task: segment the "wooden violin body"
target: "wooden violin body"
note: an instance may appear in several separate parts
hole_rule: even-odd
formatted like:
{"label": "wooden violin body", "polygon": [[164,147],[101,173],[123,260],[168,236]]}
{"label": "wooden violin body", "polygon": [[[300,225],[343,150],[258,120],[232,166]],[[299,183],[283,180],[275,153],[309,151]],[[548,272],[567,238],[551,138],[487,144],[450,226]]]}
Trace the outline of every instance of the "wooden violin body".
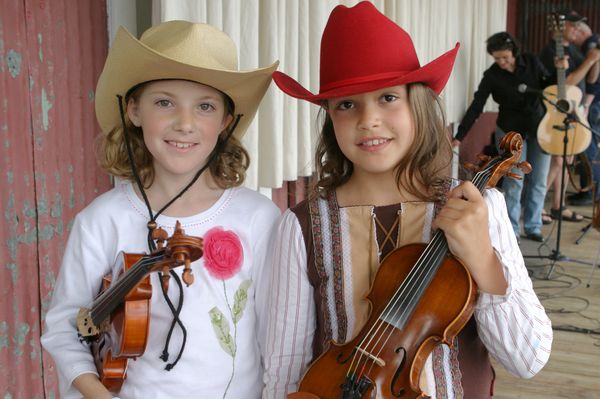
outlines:
{"label": "wooden violin body", "polygon": [[[358,398],[412,398],[423,397],[419,385],[419,378],[425,362],[435,345],[442,343],[452,345],[452,340],[469,320],[472,314],[477,294],[476,286],[465,267],[452,256],[447,256],[437,272],[437,276],[426,290],[415,310],[414,317],[409,318],[401,329],[389,323],[395,321],[398,325],[401,320],[390,320],[381,322],[380,315],[385,314],[383,307],[388,303],[398,289],[398,282],[405,281],[414,264],[425,248],[425,244],[412,244],[393,251],[382,261],[368,298],[373,306],[367,326],[379,326],[380,332],[364,331],[351,341],[343,345],[332,344],[331,348],[314,362],[303,378],[297,394],[291,394],[289,398],[300,399],[306,392],[323,399]],[[349,369],[356,370],[356,374],[347,375],[349,367],[353,361],[359,364]]]}
{"label": "wooden violin body", "polygon": [[[111,392],[118,393],[127,375],[128,361],[142,355],[145,351],[150,325],[150,302],[152,291],[149,274],[156,271],[163,271],[163,289],[167,288],[169,269],[184,265],[183,279],[189,286],[193,281],[190,264],[201,257],[203,253],[202,239],[198,237],[185,236],[178,222],[172,238],[167,238],[166,233],[161,229],[156,230],[156,236],[159,243],[158,249],[150,255],[120,252],[111,274],[103,278],[100,293],[90,308],[81,308],[77,317],[78,332],[83,339],[91,344],[91,349],[101,382]],[[167,246],[163,247],[163,241],[167,241]]]}
{"label": "wooden violin body", "polygon": [[[308,399],[415,398],[426,397],[419,385],[421,372],[428,357],[435,346],[444,343],[452,347],[455,338],[472,316],[477,295],[477,288],[467,269],[449,253],[447,241],[442,231],[437,230],[428,244],[411,244],[395,250],[386,256],[381,263],[368,296],[371,306],[369,319],[356,337],[346,344],[331,343],[330,348],[313,362],[301,380],[298,392],[288,395],[290,399]],[[518,163],[521,155],[522,140],[519,134],[510,131],[502,140],[501,147],[506,153],[491,160],[473,178],[472,183],[481,191],[486,187],[492,187],[516,165],[527,173],[532,169],[528,163]]]}
{"label": "wooden violin body", "polygon": [[[150,301],[152,294],[152,288],[149,276],[146,276],[126,295],[123,302],[111,313],[110,328],[97,339],[92,342],[91,349],[101,382],[110,392],[118,392],[127,376],[127,370],[128,360],[143,355],[146,346],[150,322]],[[119,256],[117,264],[113,270],[121,270],[120,274],[124,273],[142,259],[145,254],[134,254],[122,252]],[[104,276],[101,293],[108,290],[113,280],[111,276]]]}

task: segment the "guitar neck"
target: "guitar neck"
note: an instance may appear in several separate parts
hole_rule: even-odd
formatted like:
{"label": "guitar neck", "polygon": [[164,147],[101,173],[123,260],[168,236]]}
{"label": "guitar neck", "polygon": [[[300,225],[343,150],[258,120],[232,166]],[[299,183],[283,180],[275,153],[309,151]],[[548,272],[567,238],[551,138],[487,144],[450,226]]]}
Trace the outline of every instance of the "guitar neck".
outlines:
{"label": "guitar neck", "polygon": [[[556,68],[557,78],[557,95],[558,99],[566,99],[566,72],[565,68],[559,68]],[[555,45],[555,51],[557,59],[564,59],[564,48],[562,42],[562,31],[556,31],[554,35]]]}
{"label": "guitar neck", "polygon": [[[127,294],[145,277],[153,270],[156,264],[165,258],[164,252],[159,253],[151,256],[144,256],[126,270],[124,274],[115,281],[112,282],[111,286],[100,294],[93,303],[89,313],[92,321],[96,326],[100,326],[124,300]],[[120,262],[124,264],[123,257],[121,256]]]}

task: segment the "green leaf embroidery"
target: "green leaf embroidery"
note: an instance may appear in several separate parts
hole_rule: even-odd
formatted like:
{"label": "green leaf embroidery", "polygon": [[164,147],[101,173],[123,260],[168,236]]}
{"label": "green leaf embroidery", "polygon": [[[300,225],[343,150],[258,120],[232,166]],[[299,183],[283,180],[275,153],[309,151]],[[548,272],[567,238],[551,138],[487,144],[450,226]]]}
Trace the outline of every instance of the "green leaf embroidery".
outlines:
{"label": "green leaf embroidery", "polygon": [[249,287],[251,286],[252,282],[251,280],[244,280],[240,285],[234,296],[234,304],[232,308],[232,318],[235,325],[242,318],[243,314],[247,301],[248,297],[247,292]]}
{"label": "green leaf embroidery", "polygon": [[221,346],[226,353],[233,357],[235,356],[236,348],[236,344],[234,340],[230,334],[230,328],[228,322],[222,313],[217,307],[213,307],[209,312],[211,322],[217,338]]}

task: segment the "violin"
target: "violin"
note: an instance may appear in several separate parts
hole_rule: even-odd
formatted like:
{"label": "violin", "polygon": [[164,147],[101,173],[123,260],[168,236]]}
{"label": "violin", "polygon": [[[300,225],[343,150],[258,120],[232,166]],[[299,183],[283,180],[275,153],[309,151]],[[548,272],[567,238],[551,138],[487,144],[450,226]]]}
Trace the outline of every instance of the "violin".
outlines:
{"label": "violin", "polygon": [[[370,292],[367,297],[371,304],[371,312],[367,322],[358,335],[351,341],[342,345],[332,342],[329,349],[314,361],[304,375],[299,386],[299,392],[288,395],[290,399],[321,399],[398,398],[426,397],[419,387],[419,378],[427,358],[435,346],[444,343],[451,346],[455,338],[472,316],[477,295],[477,287],[467,268],[449,253],[447,241],[442,231],[437,230],[429,244],[411,244],[392,251],[382,261],[376,275]],[[517,165],[527,174],[532,169],[528,163],[518,163],[521,154],[522,138],[518,133],[510,132],[501,141],[502,155],[488,160],[471,181],[481,192],[486,187],[493,187],[501,177]]]}
{"label": "violin", "polygon": [[117,393],[126,379],[128,361],[142,355],[145,351],[150,323],[150,302],[152,291],[149,273],[162,270],[163,274],[161,283],[164,290],[168,289],[169,269],[184,265],[182,278],[187,285],[192,284],[191,263],[203,255],[203,238],[185,235],[178,221],[174,233],[169,239],[164,229],[154,229],[152,237],[157,243],[157,249],[149,255],[120,252],[112,273],[103,278],[100,293],[89,308],[81,308],[77,317],[77,325],[79,334],[84,341],[91,343],[91,349],[102,384],[111,392]]}

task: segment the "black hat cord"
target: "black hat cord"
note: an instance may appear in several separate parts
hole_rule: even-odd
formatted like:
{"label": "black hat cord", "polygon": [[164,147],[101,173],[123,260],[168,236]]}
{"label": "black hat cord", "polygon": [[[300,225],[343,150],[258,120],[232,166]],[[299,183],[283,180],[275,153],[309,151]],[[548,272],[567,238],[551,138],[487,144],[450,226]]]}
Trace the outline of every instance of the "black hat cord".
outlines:
{"label": "black hat cord", "polygon": [[[237,114],[234,122],[223,139],[219,138],[217,144],[209,156],[207,161],[203,167],[199,170],[189,184],[184,187],[181,191],[154,215],[146,194],[136,165],[134,160],[133,151],[131,147],[131,137],[125,121],[123,102],[123,96],[117,95],[121,121],[130,165],[138,188],[142,196],[150,217],[148,224],[147,222],[148,232],[147,240],[150,251],[154,251],[157,248],[151,234],[157,226],[156,220],[168,207],[185,193],[197,180],[216,158],[232,135],[240,120],[243,115]],[[178,324],[182,330],[183,336],[182,344],[177,357],[173,362],[166,365],[165,369],[170,370],[175,366],[181,357],[186,343],[187,335],[187,331],[179,317],[183,304],[183,286],[177,274],[172,270],[169,272],[176,282],[179,289],[179,295],[177,308],[175,308],[165,289],[162,289],[163,296],[171,311],[174,317],[170,327],[164,347],[160,358],[166,362],[169,356],[168,349],[170,341],[175,325]],[[162,273],[158,271],[160,280],[162,278]]]}

